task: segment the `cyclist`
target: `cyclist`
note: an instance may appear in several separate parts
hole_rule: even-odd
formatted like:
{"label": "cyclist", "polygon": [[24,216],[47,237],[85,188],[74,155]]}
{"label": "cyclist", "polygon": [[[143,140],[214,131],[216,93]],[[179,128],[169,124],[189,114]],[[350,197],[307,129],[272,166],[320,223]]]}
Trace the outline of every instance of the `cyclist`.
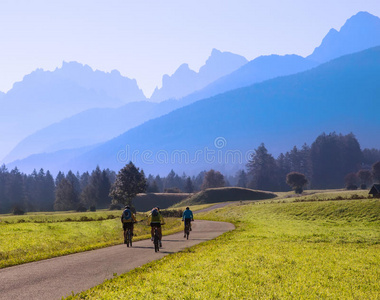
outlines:
{"label": "cyclist", "polygon": [[191,232],[192,229],[191,228],[191,221],[194,221],[193,217],[193,213],[192,212],[189,208],[190,207],[186,207],[186,210],[183,212],[182,221],[184,221],[184,237],[186,237],[186,225],[189,224],[189,228]]}
{"label": "cyclist", "polygon": [[162,241],[161,243],[162,238],[162,234],[161,225],[165,224],[164,223],[164,220],[160,212],[159,207],[156,207],[151,210],[150,217],[151,235],[151,239],[153,242],[154,238],[154,227],[156,227],[158,228],[159,240],[160,247],[162,247]]}
{"label": "cyclist", "polygon": [[136,219],[133,213],[130,208],[130,206],[126,205],[121,217],[121,221],[123,225],[124,235],[124,244],[126,244],[126,235],[127,229],[130,229],[131,235],[131,240],[133,236],[134,223],[136,222]]}

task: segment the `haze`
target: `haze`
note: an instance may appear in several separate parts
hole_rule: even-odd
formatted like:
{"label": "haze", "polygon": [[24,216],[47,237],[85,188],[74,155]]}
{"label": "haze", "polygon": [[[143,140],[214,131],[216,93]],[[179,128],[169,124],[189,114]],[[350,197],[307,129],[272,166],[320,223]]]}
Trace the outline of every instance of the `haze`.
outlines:
{"label": "haze", "polygon": [[194,1],[124,1],[118,0],[106,1],[24,1],[1,1],[0,6],[0,91],[7,92],[16,81],[21,81],[23,77],[39,67],[50,71],[62,65],[62,61],[77,61],[103,71],[119,70],[121,74],[130,78],[135,78],[147,97],[151,95],[156,86],[161,86],[162,75],[171,74],[183,63],[188,63],[191,68],[197,71],[204,63],[213,48],[243,55],[249,60],[261,55],[294,53],[303,56],[308,56],[319,43],[330,28],[339,29],[348,17],[360,11],[366,11],[375,15],[380,15],[380,4],[378,0],[349,1],[345,0],[327,1],[253,1],[249,0],[227,1],[222,0]]}

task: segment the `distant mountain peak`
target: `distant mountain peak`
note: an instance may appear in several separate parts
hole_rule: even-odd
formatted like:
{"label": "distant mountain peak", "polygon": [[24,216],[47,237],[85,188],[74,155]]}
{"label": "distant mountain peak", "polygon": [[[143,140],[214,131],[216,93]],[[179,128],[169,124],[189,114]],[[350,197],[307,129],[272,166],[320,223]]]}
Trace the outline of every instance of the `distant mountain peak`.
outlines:
{"label": "distant mountain peak", "polygon": [[214,48],[205,63],[200,69],[198,73],[190,69],[187,63],[182,64],[175,72],[172,76],[164,75],[162,79],[162,88],[156,88],[151,97],[150,100],[155,101],[161,101],[169,99],[179,99],[188,95],[202,88],[221,77],[231,73],[248,62],[244,57],[239,55],[228,52],[223,52]]}
{"label": "distant mountain peak", "polygon": [[377,17],[367,12],[361,11],[348,19],[338,32],[336,29],[331,29],[322,41],[321,45],[315,49],[313,53],[307,58],[320,62],[325,62],[338,57],[356,52],[380,45],[380,18]]}

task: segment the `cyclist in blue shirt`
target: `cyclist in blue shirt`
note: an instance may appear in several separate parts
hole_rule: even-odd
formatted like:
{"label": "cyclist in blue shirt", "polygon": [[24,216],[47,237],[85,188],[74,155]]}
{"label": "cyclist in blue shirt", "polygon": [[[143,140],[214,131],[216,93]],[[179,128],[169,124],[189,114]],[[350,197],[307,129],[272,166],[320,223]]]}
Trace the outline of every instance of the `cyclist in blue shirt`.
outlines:
{"label": "cyclist in blue shirt", "polygon": [[182,221],[184,221],[184,237],[186,237],[186,226],[188,223],[190,227],[190,231],[192,230],[191,227],[191,221],[194,221],[193,217],[193,213],[192,212],[189,208],[190,207],[186,207],[186,210],[183,212]]}

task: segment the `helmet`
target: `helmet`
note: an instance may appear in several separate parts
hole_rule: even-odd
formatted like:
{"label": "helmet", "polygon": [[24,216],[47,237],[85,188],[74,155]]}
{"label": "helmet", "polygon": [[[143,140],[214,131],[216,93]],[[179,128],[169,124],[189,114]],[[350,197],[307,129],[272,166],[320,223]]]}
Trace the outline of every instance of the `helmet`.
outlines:
{"label": "helmet", "polygon": [[189,210],[189,207],[186,207],[186,210]]}
{"label": "helmet", "polygon": [[125,206],[125,209],[130,209],[130,206],[126,205],[128,206]]}

